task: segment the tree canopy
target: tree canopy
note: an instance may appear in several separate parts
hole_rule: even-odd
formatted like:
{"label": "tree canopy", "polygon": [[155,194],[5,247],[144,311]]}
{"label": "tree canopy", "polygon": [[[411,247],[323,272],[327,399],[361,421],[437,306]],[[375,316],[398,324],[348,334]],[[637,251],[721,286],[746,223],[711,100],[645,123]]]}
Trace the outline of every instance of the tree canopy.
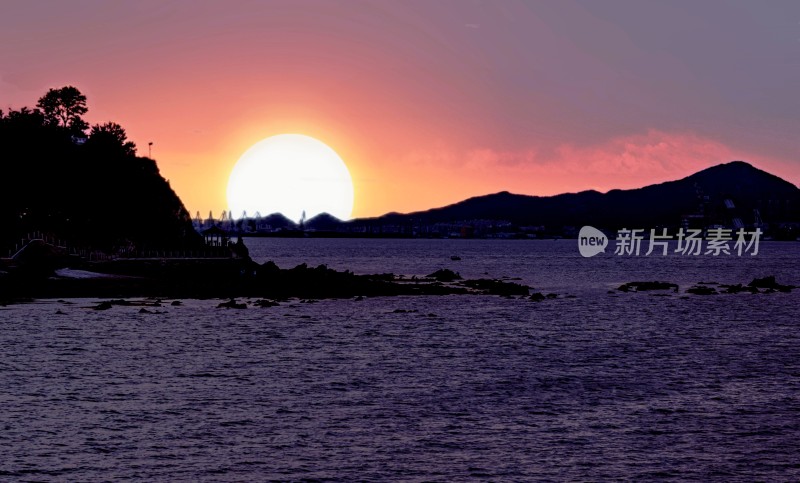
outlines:
{"label": "tree canopy", "polygon": [[102,124],[96,124],[91,128],[90,139],[91,143],[101,143],[113,147],[117,147],[121,153],[127,156],[135,156],[136,152],[136,144],[128,140],[126,131],[122,126],[114,122],[107,122]]}
{"label": "tree canopy", "polygon": [[42,112],[47,123],[65,128],[75,132],[82,132],[88,128],[88,124],[80,117],[88,111],[87,105],[87,98],[76,88],[72,86],[67,86],[57,89],[50,88],[47,93],[38,100],[37,106]]}

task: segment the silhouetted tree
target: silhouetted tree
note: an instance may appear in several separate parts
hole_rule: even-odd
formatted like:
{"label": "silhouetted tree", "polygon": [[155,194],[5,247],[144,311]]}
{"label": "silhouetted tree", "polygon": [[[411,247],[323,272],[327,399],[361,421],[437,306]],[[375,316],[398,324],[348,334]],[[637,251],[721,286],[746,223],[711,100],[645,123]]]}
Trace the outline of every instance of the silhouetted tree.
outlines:
{"label": "silhouetted tree", "polygon": [[190,248],[202,245],[202,238],[192,230],[190,217],[181,201],[160,173],[154,160],[135,156],[135,145],[128,140],[124,129],[118,124],[110,122],[93,126],[89,139],[84,143],[77,142],[76,134],[83,134],[88,127],[80,116],[86,112],[86,99],[76,88],[52,89],[40,99],[36,109],[24,107],[16,110],[5,110],[0,117],[0,145],[4,147],[1,161],[3,187],[0,191],[0,255],[13,246],[26,234],[36,231],[54,234],[75,244],[111,251],[116,246],[134,245],[140,248]]}
{"label": "silhouetted tree", "polygon": [[60,126],[76,132],[82,132],[88,128],[88,124],[80,117],[88,111],[86,105],[87,101],[86,96],[81,93],[78,89],[72,86],[66,86],[59,89],[51,89],[37,101],[37,106],[42,112],[46,121],[48,124]]}
{"label": "silhouetted tree", "polygon": [[29,128],[38,127],[45,127],[46,122],[41,111],[37,109],[31,109],[27,107],[23,107],[18,110],[10,110],[6,116],[0,116],[0,120],[10,126],[17,126]]}
{"label": "silhouetted tree", "polygon": [[125,129],[120,125],[114,122],[108,122],[103,124],[97,124],[91,127],[90,140],[94,143],[101,143],[108,146],[115,145],[119,147],[124,155],[135,156],[136,152],[136,144],[128,140]]}

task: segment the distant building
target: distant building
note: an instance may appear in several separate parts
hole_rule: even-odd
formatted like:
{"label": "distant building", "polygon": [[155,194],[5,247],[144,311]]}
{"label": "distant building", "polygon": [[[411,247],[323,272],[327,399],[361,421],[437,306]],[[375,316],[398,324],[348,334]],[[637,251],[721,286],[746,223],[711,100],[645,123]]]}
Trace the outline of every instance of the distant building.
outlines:
{"label": "distant building", "polygon": [[212,226],[212,227],[203,231],[202,234],[204,236],[206,245],[214,247],[224,247],[229,246],[230,240],[226,231],[217,226]]}

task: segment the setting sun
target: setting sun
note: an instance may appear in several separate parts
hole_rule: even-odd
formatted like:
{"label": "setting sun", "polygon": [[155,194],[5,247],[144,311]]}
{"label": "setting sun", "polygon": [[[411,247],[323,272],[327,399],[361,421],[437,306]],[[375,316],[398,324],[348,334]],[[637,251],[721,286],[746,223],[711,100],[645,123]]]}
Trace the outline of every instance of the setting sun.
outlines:
{"label": "setting sun", "polygon": [[308,219],[324,212],[343,220],[349,219],[352,213],[354,194],[352,179],[346,165],[334,150],[317,139],[299,134],[283,134],[267,138],[255,144],[240,157],[230,174],[227,190],[228,205],[233,217],[240,218],[246,212],[248,216],[280,213],[295,221],[300,220],[304,211]]}

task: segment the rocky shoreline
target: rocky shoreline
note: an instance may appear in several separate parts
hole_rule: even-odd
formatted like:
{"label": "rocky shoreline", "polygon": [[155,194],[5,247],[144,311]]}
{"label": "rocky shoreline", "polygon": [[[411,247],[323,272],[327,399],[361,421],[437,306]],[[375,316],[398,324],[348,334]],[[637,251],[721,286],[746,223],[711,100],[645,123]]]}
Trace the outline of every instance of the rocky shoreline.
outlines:
{"label": "rocky shoreline", "polygon": [[[324,265],[313,267],[303,264],[284,270],[271,261],[259,265],[246,256],[236,258],[182,258],[118,259],[103,261],[69,260],[45,258],[20,264],[7,261],[0,268],[0,305],[45,298],[103,298],[112,300],[98,309],[108,308],[117,301],[127,298],[177,299],[184,298],[229,300],[220,304],[220,308],[245,308],[235,298],[258,299],[264,301],[254,306],[268,306],[275,301],[291,298],[314,299],[415,295],[489,295],[523,298],[538,302],[561,297],[557,294],[532,292],[533,288],[507,279],[463,279],[459,273],[443,268],[425,276],[406,277],[389,273],[365,275],[331,269]],[[625,283],[609,293],[625,293],[648,292],[652,294],[673,294],[685,297],[724,294],[763,294],[792,291],[796,286],[779,284],[773,276],[755,279],[747,284],[728,285],[715,282],[700,282],[681,291],[677,283],[658,281],[641,281]]]}
{"label": "rocky shoreline", "polygon": [[348,271],[333,270],[324,265],[310,267],[304,264],[288,269],[280,268],[272,262],[258,264],[247,258],[228,258],[224,259],[121,259],[98,262],[83,261],[65,266],[59,265],[27,264],[0,269],[0,302],[38,298],[67,298],[96,297],[105,298],[154,297],[167,299],[184,298],[213,298],[258,297],[266,299],[281,299],[292,297],[312,299],[412,295],[485,294],[507,296],[528,296],[531,288],[514,282],[490,279],[464,280],[457,273],[441,270],[427,276],[408,278],[391,274],[358,275]]}
{"label": "rocky shoreline", "polygon": [[[762,278],[755,278],[747,284],[724,284],[717,282],[700,282],[684,290],[685,294],[702,295],[735,294],[745,293],[752,294],[789,293],[798,286],[777,283],[775,276],[767,276]],[[625,283],[616,289],[620,292],[660,292],[667,291],[678,294],[680,288],[678,284],[660,281],[639,281]]]}

